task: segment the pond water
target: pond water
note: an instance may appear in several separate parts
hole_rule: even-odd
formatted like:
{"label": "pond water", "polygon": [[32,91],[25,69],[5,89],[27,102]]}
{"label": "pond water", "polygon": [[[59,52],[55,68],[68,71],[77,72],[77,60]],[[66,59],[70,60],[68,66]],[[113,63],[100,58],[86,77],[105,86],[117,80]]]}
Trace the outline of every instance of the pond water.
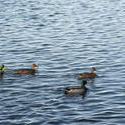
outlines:
{"label": "pond water", "polygon": [[[5,74],[0,78],[0,125],[77,125],[91,125],[89,124],[98,125],[125,125],[125,46],[125,1],[123,0],[92,0],[94,1],[88,0],[85,1],[81,0],[22,0],[23,1],[11,0],[7,1],[1,0],[0,5],[0,63],[6,65],[9,69],[5,70]],[[99,77],[95,78],[91,85],[87,85],[88,91],[87,95],[84,98],[80,95],[64,95],[64,88],[68,86],[76,86],[81,84],[77,79],[77,74],[83,72],[88,72],[91,66],[96,66],[96,72]],[[13,69],[26,68],[30,67],[34,63],[39,65],[36,75],[17,75],[13,74]]]}

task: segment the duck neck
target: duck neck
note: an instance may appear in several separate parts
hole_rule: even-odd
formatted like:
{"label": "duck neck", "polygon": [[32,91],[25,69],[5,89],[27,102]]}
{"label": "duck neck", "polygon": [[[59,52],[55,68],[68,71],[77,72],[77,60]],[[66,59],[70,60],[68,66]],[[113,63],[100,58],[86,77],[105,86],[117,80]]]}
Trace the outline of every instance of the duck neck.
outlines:
{"label": "duck neck", "polygon": [[90,73],[94,73],[94,70],[92,69],[90,69]]}
{"label": "duck neck", "polygon": [[35,69],[34,66],[31,66],[31,69]]}
{"label": "duck neck", "polygon": [[85,88],[85,84],[83,82],[81,85],[82,88]]}

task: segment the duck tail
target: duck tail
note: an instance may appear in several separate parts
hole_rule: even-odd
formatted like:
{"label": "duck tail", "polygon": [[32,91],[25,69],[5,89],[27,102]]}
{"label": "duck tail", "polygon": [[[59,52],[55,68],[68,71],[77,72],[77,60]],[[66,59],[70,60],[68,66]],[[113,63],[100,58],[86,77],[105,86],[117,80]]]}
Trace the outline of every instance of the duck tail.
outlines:
{"label": "duck tail", "polygon": [[67,92],[65,89],[64,94],[68,94],[68,90]]}
{"label": "duck tail", "polygon": [[66,89],[65,87],[64,93],[67,94],[68,94],[70,89],[67,87]]}

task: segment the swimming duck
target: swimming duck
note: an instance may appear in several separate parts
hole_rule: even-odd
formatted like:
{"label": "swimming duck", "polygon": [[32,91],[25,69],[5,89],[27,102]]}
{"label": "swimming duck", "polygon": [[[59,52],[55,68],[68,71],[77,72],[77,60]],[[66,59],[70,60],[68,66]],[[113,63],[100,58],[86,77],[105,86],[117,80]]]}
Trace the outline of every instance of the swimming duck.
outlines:
{"label": "swimming duck", "polygon": [[87,89],[85,86],[87,83],[88,85],[88,82],[84,80],[83,80],[81,84],[81,86],[73,86],[65,88],[64,93],[66,94],[70,94],[68,95],[73,94],[82,94],[86,93]]}
{"label": "swimming duck", "polygon": [[4,72],[3,69],[9,69],[2,64],[1,66],[0,64],[0,75],[3,75]]}
{"label": "swimming duck", "polygon": [[90,70],[90,72],[81,73],[78,75],[78,79],[83,79],[88,78],[92,79],[96,77],[96,73],[93,72],[96,70],[95,67],[91,67]]}
{"label": "swimming duck", "polygon": [[35,68],[39,67],[35,64],[32,64],[31,67],[31,69],[19,69],[14,71],[15,74],[30,74],[34,75],[35,73]]}

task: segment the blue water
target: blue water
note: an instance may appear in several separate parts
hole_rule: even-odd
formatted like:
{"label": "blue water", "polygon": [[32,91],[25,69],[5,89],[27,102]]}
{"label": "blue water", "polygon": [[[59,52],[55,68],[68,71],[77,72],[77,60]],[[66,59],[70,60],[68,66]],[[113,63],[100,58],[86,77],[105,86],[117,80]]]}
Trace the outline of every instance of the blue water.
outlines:
{"label": "blue water", "polygon": [[[0,2],[0,63],[6,65],[9,69],[5,71],[4,76],[0,78],[0,125],[77,125],[124,125],[125,123],[125,1],[123,0],[76,0],[8,0],[10,1],[2,0]],[[80,95],[65,95],[63,91],[65,87],[75,85],[80,85],[80,84],[76,77],[78,73],[90,71],[89,70],[91,66],[95,66],[98,76],[92,85],[87,86],[89,90],[87,94],[84,98]],[[12,70],[20,68],[29,68],[33,63],[39,65],[36,75],[14,75]]]}

